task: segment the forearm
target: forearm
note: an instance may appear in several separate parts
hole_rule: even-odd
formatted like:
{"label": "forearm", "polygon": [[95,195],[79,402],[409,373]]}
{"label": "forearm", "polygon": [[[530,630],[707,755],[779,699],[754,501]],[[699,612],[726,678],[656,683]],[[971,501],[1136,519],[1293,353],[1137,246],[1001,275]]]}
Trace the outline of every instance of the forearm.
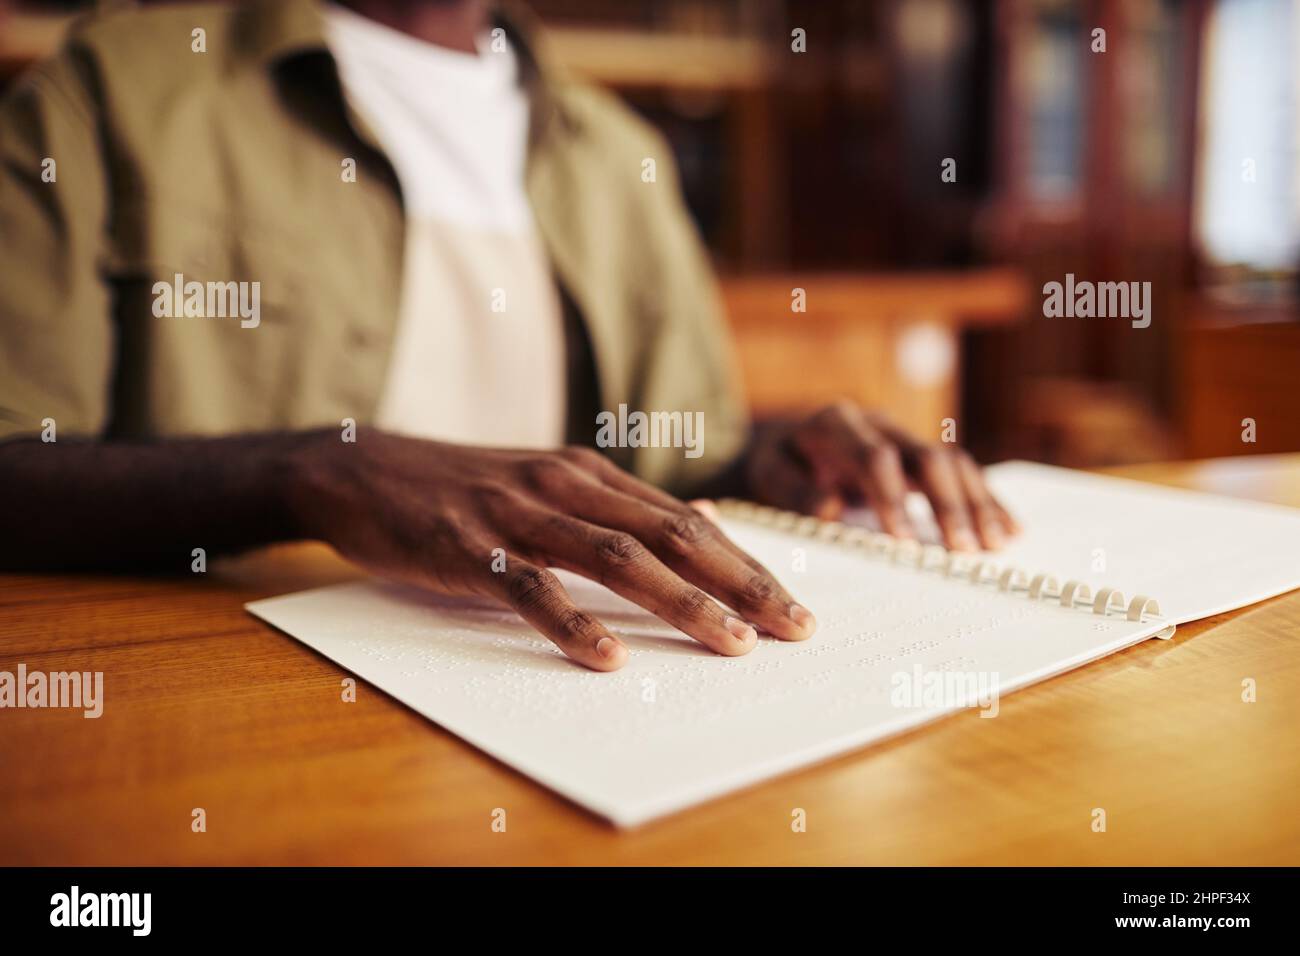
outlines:
{"label": "forearm", "polygon": [[287,499],[298,453],[307,446],[328,440],[320,432],[212,438],[127,442],[13,440],[0,446],[0,570],[113,569],[132,567],[189,568],[193,548],[203,548],[208,557],[301,536]]}

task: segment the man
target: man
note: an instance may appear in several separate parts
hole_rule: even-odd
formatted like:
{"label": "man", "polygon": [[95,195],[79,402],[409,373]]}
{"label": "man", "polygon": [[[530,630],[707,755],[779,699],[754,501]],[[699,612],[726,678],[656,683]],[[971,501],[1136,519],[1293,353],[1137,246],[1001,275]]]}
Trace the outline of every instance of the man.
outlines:
{"label": "man", "polygon": [[[915,442],[880,418],[847,404],[749,436],[708,264],[682,206],[666,144],[611,98],[560,75],[521,19],[476,0],[358,2],[342,7],[260,1],[234,5],[175,5],[111,11],[78,25],[61,53],[15,84],[0,108],[0,481],[8,494],[0,529],[0,564],[11,569],[182,565],[196,546],[210,555],[286,539],[320,538],[372,571],[446,593],[488,595],[507,602],[576,661],[602,671],[623,665],[627,647],[567,597],[551,566],[595,578],[723,655],[749,652],[760,628],[780,639],[803,640],[816,628],[812,614],[678,495],[745,494],[775,505],[832,517],[847,503],[865,502],[893,534],[912,533],[901,503],[910,481],[926,492],[950,547],[994,547],[1015,528],[964,452]],[[596,452],[597,422],[617,410],[704,423],[695,451],[630,440]]]}

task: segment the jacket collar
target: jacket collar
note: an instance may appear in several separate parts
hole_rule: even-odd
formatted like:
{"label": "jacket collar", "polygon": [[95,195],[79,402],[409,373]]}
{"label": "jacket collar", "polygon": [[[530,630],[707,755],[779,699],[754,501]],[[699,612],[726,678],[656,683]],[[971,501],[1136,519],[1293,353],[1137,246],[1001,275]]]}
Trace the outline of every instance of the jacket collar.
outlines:
{"label": "jacket collar", "polygon": [[327,50],[323,12],[314,0],[252,0],[240,6],[237,15],[236,35],[242,47],[258,62],[268,67],[273,67],[297,54]]}
{"label": "jacket collar", "polygon": [[[236,31],[242,47],[259,63],[270,69],[277,69],[304,54],[329,53],[322,5],[316,0],[253,0],[240,6]],[[532,137],[535,142],[559,112],[555,89],[563,76],[547,49],[534,16],[521,6],[505,0],[494,4],[492,23],[504,30],[518,57],[521,81],[530,98],[532,119]]]}

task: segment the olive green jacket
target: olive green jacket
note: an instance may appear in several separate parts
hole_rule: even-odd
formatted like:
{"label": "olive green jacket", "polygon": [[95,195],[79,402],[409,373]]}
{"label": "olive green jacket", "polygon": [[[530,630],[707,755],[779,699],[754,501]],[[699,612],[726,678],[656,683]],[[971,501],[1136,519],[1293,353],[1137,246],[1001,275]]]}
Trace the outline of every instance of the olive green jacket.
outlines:
{"label": "olive green jacket", "polygon": [[[306,0],[255,0],[241,4],[120,5],[76,24],[60,54],[19,78],[0,104],[0,439],[37,433],[52,419],[58,435],[120,439],[300,429],[373,419],[398,321],[405,228],[401,192],[393,169],[362,119],[345,103],[317,5]],[[544,45],[513,12],[498,19],[518,54],[533,106],[526,187],[565,308],[569,366],[569,441],[593,445],[600,410],[704,412],[704,455],[688,459],[681,449],[610,448],[611,457],[650,480],[680,491],[716,472],[738,453],[747,429],[714,277],[682,202],[668,146],[611,96],[567,78],[547,60]],[[155,282],[171,284],[178,273],[188,282],[260,282],[260,323],[156,315]],[[645,159],[655,159],[655,181],[643,181]]]}

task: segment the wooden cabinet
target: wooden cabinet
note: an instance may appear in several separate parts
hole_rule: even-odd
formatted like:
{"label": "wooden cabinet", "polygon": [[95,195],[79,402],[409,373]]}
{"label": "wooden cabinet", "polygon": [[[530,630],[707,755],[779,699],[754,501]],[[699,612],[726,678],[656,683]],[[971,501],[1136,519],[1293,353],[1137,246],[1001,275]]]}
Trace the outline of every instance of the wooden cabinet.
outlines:
{"label": "wooden cabinet", "polygon": [[[1182,398],[1180,420],[1185,456],[1195,458],[1284,452],[1300,449],[1300,326],[1292,314],[1208,312],[1204,311],[1189,324],[1181,350],[1179,394]],[[1254,442],[1243,441],[1247,418],[1254,421]]]}
{"label": "wooden cabinet", "polygon": [[[1014,322],[1023,315],[1028,299],[1028,286],[1016,270],[993,269],[968,272],[885,274],[813,274],[724,277],[722,286],[751,407],[758,416],[810,410],[843,397],[886,412],[918,435],[938,437],[943,418],[956,418],[961,439],[959,338],[962,328]],[[803,290],[806,312],[792,311],[797,289]]]}

